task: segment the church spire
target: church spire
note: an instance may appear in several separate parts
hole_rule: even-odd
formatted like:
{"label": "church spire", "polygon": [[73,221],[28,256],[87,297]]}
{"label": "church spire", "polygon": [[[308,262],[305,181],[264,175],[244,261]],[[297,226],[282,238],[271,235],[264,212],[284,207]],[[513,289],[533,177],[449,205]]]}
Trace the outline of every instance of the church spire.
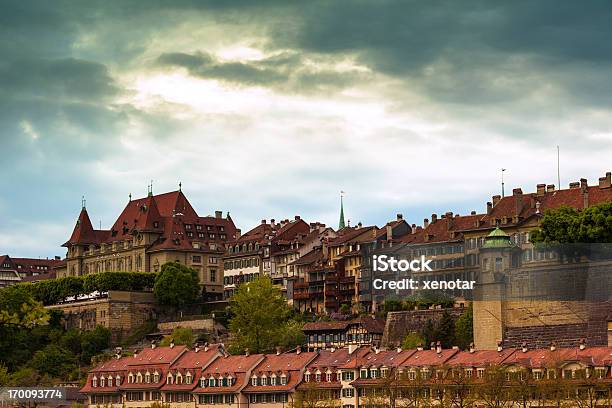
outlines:
{"label": "church spire", "polygon": [[340,214],[338,230],[345,228],[344,210],[343,207],[343,197],[344,191],[342,191],[340,192],[341,200],[341,205]]}

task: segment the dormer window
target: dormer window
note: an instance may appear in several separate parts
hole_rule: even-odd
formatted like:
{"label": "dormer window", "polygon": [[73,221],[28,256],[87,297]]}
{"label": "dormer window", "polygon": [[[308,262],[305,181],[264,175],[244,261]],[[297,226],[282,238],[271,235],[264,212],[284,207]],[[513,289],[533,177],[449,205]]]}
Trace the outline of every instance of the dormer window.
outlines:
{"label": "dormer window", "polygon": [[106,378],[102,377],[100,379],[100,387],[105,387],[105,379]]}
{"label": "dormer window", "polygon": [[92,387],[97,387],[97,377],[94,376],[92,379]]}
{"label": "dormer window", "polygon": [[214,377],[210,377],[209,380],[209,385],[210,387],[214,387],[215,385],[215,379]]}
{"label": "dormer window", "polygon": [[116,386],[120,386],[121,384],[121,378],[118,374],[115,379],[115,382]]}
{"label": "dormer window", "polygon": [[267,386],[268,384],[267,378],[264,374],[264,376],[262,376],[261,381],[261,385],[263,386]]}
{"label": "dormer window", "polygon": [[310,373],[306,373],[305,376],[305,380],[306,382],[310,382],[311,378],[311,374]]}
{"label": "dormer window", "polygon": [[154,383],[158,383],[160,378],[160,376],[158,372],[156,371],[153,376],[153,379]]}
{"label": "dormer window", "polygon": [[368,378],[368,370],[366,369],[361,369],[360,372],[360,377],[361,379],[365,379]]}
{"label": "dormer window", "polygon": [[151,382],[151,376],[149,372],[148,371],[145,375],[145,383],[147,383],[147,384]]}
{"label": "dormer window", "polygon": [[141,372],[137,373],[136,378],[136,382],[138,383],[142,383],[143,377],[141,373],[139,373]]}
{"label": "dormer window", "polygon": [[257,386],[258,384],[257,377],[255,376],[254,375],[251,379],[251,385],[253,386]]}
{"label": "dormer window", "polygon": [[371,378],[377,378],[378,376],[378,369],[374,368],[370,369],[370,374]]}
{"label": "dormer window", "polygon": [[332,374],[333,373],[329,372],[327,373],[326,374],[326,381],[328,382],[332,382]]}
{"label": "dormer window", "polygon": [[321,373],[317,372],[315,376],[315,381],[317,382],[321,382]]}
{"label": "dormer window", "polygon": [[190,372],[188,372],[185,377],[186,384],[191,384],[192,380],[192,376]]}
{"label": "dormer window", "polygon": [[270,385],[274,386],[277,385],[277,378],[274,374],[270,379]]}
{"label": "dormer window", "polygon": [[176,384],[182,384],[183,382],[183,378],[181,374],[179,373],[178,372],[176,379]]}
{"label": "dormer window", "polygon": [[159,228],[159,223],[158,221],[154,221],[153,226],[155,228]]}
{"label": "dormer window", "polygon": [[113,378],[114,377],[110,376],[108,378],[108,386],[111,387],[113,386]]}
{"label": "dormer window", "polygon": [[280,378],[280,381],[281,385],[287,385],[287,376],[284,374],[282,374]]}
{"label": "dormer window", "polygon": [[206,388],[206,380],[205,378],[201,378],[200,381],[200,387],[204,388],[205,386]]}
{"label": "dormer window", "polygon": [[134,377],[132,373],[130,372],[128,376],[128,383],[134,383]]}
{"label": "dormer window", "polygon": [[167,384],[173,384],[173,377],[171,373],[169,373],[167,377]]}
{"label": "dormer window", "polygon": [[382,368],[381,371],[381,375],[384,379],[385,378],[388,376],[388,368]]}

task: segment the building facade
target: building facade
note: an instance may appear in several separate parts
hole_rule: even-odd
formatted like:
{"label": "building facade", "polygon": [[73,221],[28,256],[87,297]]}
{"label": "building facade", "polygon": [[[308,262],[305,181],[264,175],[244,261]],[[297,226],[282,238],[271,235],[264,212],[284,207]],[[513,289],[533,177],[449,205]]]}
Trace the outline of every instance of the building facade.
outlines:
{"label": "building facade", "polygon": [[118,356],[91,369],[81,392],[86,395],[89,406],[144,408],[155,402],[167,404],[172,408],[227,406],[234,407],[341,406],[345,408],[401,406],[521,406],[534,407],[557,406],[608,406],[612,401],[612,349],[608,347],[589,347],[584,341],[570,348],[559,348],[552,344],[547,348],[533,349],[526,347],[506,349],[500,346],[495,350],[470,350],[444,349],[435,345],[431,349],[391,350],[352,346],[346,348],[323,350],[314,353],[300,352],[253,355],[248,354],[228,356],[221,345],[197,347],[192,351],[183,346],[157,347],[144,350],[133,356]]}
{"label": "building facade", "polygon": [[94,229],[84,204],[72,234],[64,245],[67,249],[65,273],[57,276],[78,276],[94,273],[114,271],[125,272],[158,272],[164,263],[175,261],[193,268],[197,272],[203,293],[208,300],[218,300],[222,298],[223,290],[223,268],[222,259],[226,243],[235,240],[240,234],[229,214],[225,218],[220,211],[216,211],[214,216],[201,217],[195,211],[181,190],[154,196],[151,191],[147,197],[129,201],[113,225],[109,230],[98,230]]}
{"label": "building facade", "polygon": [[61,273],[63,267],[65,267],[65,263],[57,257],[53,259],[17,258],[6,255],[0,256],[0,288],[24,281],[32,281],[53,278],[56,276],[58,269]]}

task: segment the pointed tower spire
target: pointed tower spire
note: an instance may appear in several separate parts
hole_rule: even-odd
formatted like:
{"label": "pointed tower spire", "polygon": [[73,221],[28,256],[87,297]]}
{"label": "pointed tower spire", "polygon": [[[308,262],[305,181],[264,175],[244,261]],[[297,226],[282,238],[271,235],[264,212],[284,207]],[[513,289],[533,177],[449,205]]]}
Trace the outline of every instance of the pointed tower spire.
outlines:
{"label": "pointed tower spire", "polygon": [[86,200],[84,194],[82,197],[82,203],[81,201],[82,207],[82,209],[86,209]]}
{"label": "pointed tower spire", "polygon": [[75,225],[74,229],[70,238],[63,246],[67,246],[73,244],[91,244],[96,242],[96,236],[94,230],[83,201],[83,206]]}
{"label": "pointed tower spire", "polygon": [[340,193],[341,201],[341,205],[340,214],[338,230],[345,228],[345,223],[343,205],[343,199],[344,191],[341,191]]}

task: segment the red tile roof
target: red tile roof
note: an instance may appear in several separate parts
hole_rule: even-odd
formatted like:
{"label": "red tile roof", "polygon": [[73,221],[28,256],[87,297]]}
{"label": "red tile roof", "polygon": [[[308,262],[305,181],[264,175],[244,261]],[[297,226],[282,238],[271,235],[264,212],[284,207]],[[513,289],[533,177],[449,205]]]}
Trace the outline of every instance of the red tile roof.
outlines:
{"label": "red tile roof", "polygon": [[197,393],[210,393],[237,392],[246,386],[249,380],[248,376],[257,365],[262,362],[265,357],[263,354],[247,355],[239,355],[219,357],[202,372],[202,377],[207,379],[211,377],[218,378],[221,376],[228,378],[230,375],[236,381],[231,385],[218,387],[198,387],[193,391]]}
{"label": "red tile roof", "polygon": [[459,350],[453,349],[445,349],[439,353],[435,350],[418,350],[402,363],[401,366],[406,367],[428,367],[441,365],[445,363],[452,357],[459,352]]}
{"label": "red tile roof", "polygon": [[288,353],[277,355],[266,355],[263,361],[253,369],[252,373],[259,376],[264,374],[268,376],[274,373],[278,375],[284,374],[288,376],[287,385],[265,386],[254,386],[250,383],[244,388],[244,392],[251,393],[285,391],[291,391],[298,385],[302,378],[303,371],[308,364],[317,356],[317,353],[311,352],[303,352],[299,354],[295,353]]}
{"label": "red tile roof", "polygon": [[516,349],[504,349],[500,351],[494,350],[476,350],[472,352],[461,352],[456,354],[445,363],[451,366],[470,367],[483,367],[488,364],[500,364],[514,353],[516,352]]}

